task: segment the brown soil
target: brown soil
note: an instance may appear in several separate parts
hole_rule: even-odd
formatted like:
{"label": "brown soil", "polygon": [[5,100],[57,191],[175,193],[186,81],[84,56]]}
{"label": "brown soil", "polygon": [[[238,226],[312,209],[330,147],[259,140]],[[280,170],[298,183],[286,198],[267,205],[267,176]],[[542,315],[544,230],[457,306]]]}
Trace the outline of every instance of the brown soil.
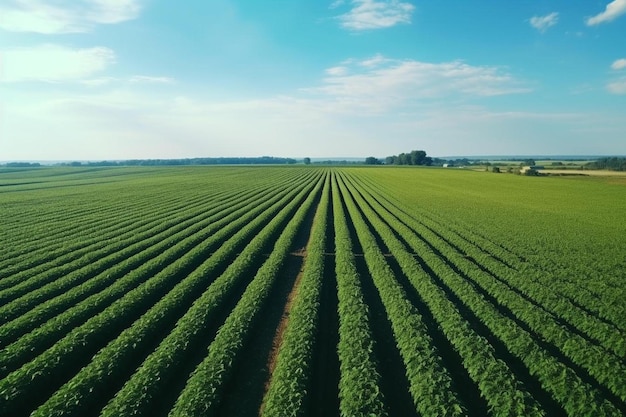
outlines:
{"label": "brown soil", "polygon": [[[304,262],[302,262],[300,270],[296,278],[293,286],[288,296],[281,319],[275,333],[272,343],[272,348],[268,357],[267,368],[269,371],[270,377],[265,385],[265,392],[269,387],[271,377],[276,365],[276,361],[284,335],[286,329],[289,321],[289,316],[293,303],[297,296],[304,269]],[[302,249],[289,255],[306,258],[306,249]]]}

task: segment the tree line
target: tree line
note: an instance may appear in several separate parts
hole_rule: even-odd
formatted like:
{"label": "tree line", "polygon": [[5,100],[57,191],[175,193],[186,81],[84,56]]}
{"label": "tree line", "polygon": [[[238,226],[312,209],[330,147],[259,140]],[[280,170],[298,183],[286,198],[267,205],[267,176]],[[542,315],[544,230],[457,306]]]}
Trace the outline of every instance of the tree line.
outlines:
{"label": "tree line", "polygon": [[602,169],[616,171],[626,171],[626,157],[604,157],[592,162],[588,164],[587,168],[592,169]]}
{"label": "tree line", "polygon": [[168,166],[175,165],[179,166],[190,165],[225,165],[276,164],[295,164],[297,159],[266,156],[260,157],[228,157],[194,158],[172,159],[138,159],[118,161],[78,162],[61,163],[60,165],[71,166]]}
{"label": "tree line", "polygon": [[[401,153],[398,155],[387,156],[383,164],[388,165],[414,165],[429,166],[433,164],[433,158],[429,157],[425,151],[421,150],[414,150],[408,153]],[[382,165],[383,161],[374,157],[367,157],[365,160],[365,164],[370,165]]]}

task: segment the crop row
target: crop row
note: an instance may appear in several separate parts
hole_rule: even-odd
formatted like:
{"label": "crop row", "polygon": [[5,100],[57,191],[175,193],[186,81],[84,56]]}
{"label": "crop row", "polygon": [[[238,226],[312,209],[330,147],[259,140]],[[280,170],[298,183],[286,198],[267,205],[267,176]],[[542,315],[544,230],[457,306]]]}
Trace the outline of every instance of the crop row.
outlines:
{"label": "crop row", "polygon": [[[89,216],[74,216],[63,214],[62,221],[54,221],[44,218],[34,217],[33,222],[39,227],[44,228],[45,232],[28,231],[31,235],[37,237],[37,245],[43,246],[40,251],[27,242],[23,243],[29,256],[19,256],[19,254],[10,254],[12,259],[23,259],[31,265],[27,268],[22,265],[14,265],[10,268],[3,268],[3,273],[11,275],[11,280],[0,280],[0,288],[4,288],[22,280],[21,274],[32,277],[41,271],[49,273],[51,267],[63,267],[61,274],[70,267],[69,263],[77,259],[88,260],[89,256],[94,259],[93,251],[107,247],[112,239],[119,241],[125,233],[138,233],[143,229],[147,229],[165,221],[182,221],[186,212],[199,213],[205,207],[218,204],[225,205],[232,199],[241,200],[241,195],[257,191],[258,186],[244,191],[239,189],[236,194],[233,189],[220,192],[213,191],[200,196],[187,195],[183,197],[170,191],[176,197],[169,197],[167,189],[161,190],[155,195],[140,199],[138,203],[134,203],[131,197],[116,197],[116,201],[110,201],[105,205],[98,204],[96,210],[91,206]],[[59,223],[65,232],[58,236],[51,234],[47,227]],[[42,205],[57,208],[63,201],[53,201]],[[269,185],[262,188],[272,188],[285,183],[281,181],[274,185]],[[107,211],[108,206],[117,207],[114,212]],[[73,222],[72,227],[67,227],[67,222]],[[19,267],[18,274],[14,271]]]}
{"label": "crop row", "polygon": [[[427,228],[422,227],[408,216],[403,215],[406,221],[414,225],[424,240],[432,249],[446,254],[446,259],[450,265],[493,297],[500,305],[504,306],[517,316],[520,321],[539,337],[539,342],[547,341],[559,349],[562,355],[572,361],[575,366],[581,367],[622,401],[626,401],[626,391],[623,383],[626,368],[623,362],[625,343],[623,334],[617,329],[601,321],[572,305],[567,300],[561,301],[539,285],[532,285],[532,281],[515,275],[511,269],[502,267],[488,258],[480,256],[475,248],[457,240],[458,250],[452,250],[441,237]],[[474,256],[480,260],[479,264],[470,261]],[[446,234],[445,229],[440,228],[440,233]],[[369,201],[376,202],[374,198],[370,196]],[[386,203],[387,208],[394,206]],[[591,334],[592,338],[585,336]]]}
{"label": "crop row", "polygon": [[283,337],[276,363],[264,401],[263,415],[280,417],[295,416],[300,416],[304,414],[308,389],[312,372],[311,363],[315,346],[320,313],[320,295],[323,283],[325,262],[326,236],[330,195],[330,175],[327,175],[322,195],[317,208],[306,250],[306,257],[303,276],[297,288],[296,298],[293,306],[289,312],[289,323]]}
{"label": "crop row", "polygon": [[[471,200],[467,200],[461,185],[445,184],[449,194],[435,198],[425,194],[424,203],[410,204],[418,193],[393,171],[379,172],[360,170],[359,178],[376,186],[379,194],[399,205],[416,219],[441,224],[444,229],[458,232],[486,254],[504,262],[516,270],[522,281],[532,280],[581,309],[622,330],[626,330],[623,319],[626,309],[623,302],[623,257],[619,254],[621,238],[618,231],[621,220],[616,218],[621,199],[617,194],[608,200],[599,194],[601,186],[583,182],[542,181],[538,183],[514,180],[505,182],[505,190],[515,187],[524,192],[531,191],[537,204],[519,201],[526,209],[518,208],[509,197],[492,186],[491,181],[472,174],[463,179],[471,193]],[[441,187],[442,183],[433,177],[433,183],[421,183],[421,175],[406,174],[418,182],[413,187]],[[477,200],[478,195],[487,199],[495,195],[507,201],[496,200],[492,202],[494,209],[486,210],[487,203]],[[581,189],[585,189],[585,195],[596,195],[601,204],[592,203],[593,199],[576,197]],[[544,186],[568,202],[563,204],[552,195],[544,195]],[[599,224],[585,224],[585,219],[593,216]],[[501,213],[496,207],[507,209],[512,205],[516,210]],[[584,212],[570,207],[574,203],[585,207]],[[516,219],[517,228],[511,229],[511,219]],[[614,231],[618,234],[611,239],[607,233]],[[603,193],[613,192],[618,190],[604,189]]]}
{"label": "crop row", "polygon": [[[602,412],[606,415],[619,415],[619,411],[592,386],[582,380],[576,373],[546,351],[536,339],[516,321],[502,314],[496,305],[492,305],[477,290],[476,285],[471,285],[471,278],[485,278],[480,282],[485,286],[485,279],[490,279],[488,274],[481,274],[463,264],[463,260],[456,257],[453,251],[443,249],[435,250],[432,245],[437,239],[420,228],[420,237],[406,225],[416,222],[410,218],[404,217],[405,224],[372,198],[366,194],[368,203],[363,200],[363,205],[372,205],[377,211],[395,230],[424,261],[431,271],[484,323],[489,327],[492,332],[504,342],[508,350],[520,359],[528,368],[530,373],[538,378],[546,390],[556,398],[568,413],[577,413]],[[609,369],[602,365],[611,358],[605,353],[597,355],[596,374],[611,389],[618,395],[624,373],[617,362],[613,362],[615,368]],[[402,264],[404,272],[408,274],[409,260],[413,257],[393,235],[383,234],[383,239],[387,245],[395,244],[407,260],[407,264]],[[510,293],[505,287],[497,286],[489,293],[495,300],[506,304],[503,297],[514,297],[516,293]],[[526,306],[514,309],[523,312],[523,319],[527,320],[534,315],[541,315],[541,309]],[[594,352],[574,343],[566,353],[574,355]],[[554,330],[556,334],[550,335],[542,330],[543,335],[550,338],[573,336],[564,329]],[[550,320],[543,315],[544,322],[538,321],[533,323],[536,330],[541,331],[541,323],[550,329]],[[422,285],[426,282],[426,274],[422,274],[423,278],[412,282]],[[374,218],[375,214],[372,209],[370,218]],[[450,259],[456,259],[456,264],[452,263]],[[444,253],[449,259],[441,257]]]}
{"label": "crop row", "polygon": [[[384,304],[393,323],[392,309],[397,309],[404,304],[409,312],[415,308],[404,298],[391,270],[381,253],[375,238],[364,219],[365,217],[385,243],[438,322],[449,341],[461,355],[470,376],[475,381],[486,400],[497,415],[542,415],[541,408],[519,382],[512,371],[501,361],[496,358],[492,348],[485,339],[479,337],[459,312],[457,308],[423,271],[415,259],[402,245],[397,239],[392,231],[366,203],[353,186],[349,185],[354,197],[347,198],[347,189],[344,194],[350,214],[364,249],[366,261],[382,297],[386,294],[381,288],[383,284],[397,287],[398,296],[390,302]],[[407,372],[414,372],[411,381],[413,394],[419,410],[419,401],[423,401],[423,413],[430,415],[445,410],[453,415],[461,415],[464,410],[455,397],[447,398],[455,392],[448,387],[438,391],[437,386],[451,387],[450,377],[442,370],[428,336],[425,326],[415,318],[409,327],[395,330],[399,350],[405,349],[407,355],[415,355],[413,359],[407,362]],[[418,386],[425,379],[423,373],[429,368],[434,368],[425,375],[433,375],[425,386]],[[409,343],[402,341],[411,333],[416,334]],[[416,311],[412,316],[418,318]],[[415,345],[423,347],[416,350]],[[351,201],[354,199],[359,208]],[[382,278],[375,278],[379,273]],[[415,332],[423,329],[421,334]]]}
{"label": "crop row", "polygon": [[[286,191],[277,190],[266,194],[266,199],[256,199],[256,194],[244,195],[244,200],[230,206],[221,205],[216,209],[202,214],[207,218],[198,220],[194,217],[170,229],[171,236],[158,235],[145,241],[150,247],[137,255],[128,258],[78,286],[47,302],[41,304],[12,321],[0,326],[0,340],[4,346],[13,341],[20,335],[62,312],[74,322],[80,317],[95,313],[117,298],[138,285],[146,278],[156,273],[211,235],[217,232],[225,239],[228,235],[224,233],[234,229],[226,227],[233,222],[244,224],[241,218],[250,218],[261,213],[273,203],[283,196]],[[89,297],[83,304],[86,308],[81,315],[73,305]],[[215,245],[219,244],[218,235],[214,235]],[[96,294],[111,284],[101,295]]]}
{"label": "crop row", "polygon": [[[462,207],[445,207],[450,190],[459,190],[458,183],[427,183],[440,175],[458,179],[468,187],[476,177],[470,172],[384,168],[250,167],[129,170],[58,171],[58,179],[33,172],[2,191],[0,205],[11,216],[10,229],[16,238],[15,249],[4,244],[17,259],[0,258],[0,322],[0,416],[190,416],[234,415],[244,408],[266,416],[298,416],[326,414],[363,417],[376,415],[619,416],[626,413],[626,348],[618,275],[581,289],[581,275],[589,269],[565,258],[556,262],[574,275],[559,280],[556,266],[544,269],[553,255],[532,245],[541,240],[533,230],[527,244],[516,245],[489,234],[509,228],[486,204],[470,199],[472,192],[458,194]],[[52,221],[56,223],[40,241],[32,236]],[[475,221],[490,215],[494,224],[477,228]],[[21,201],[25,206],[23,222],[16,219]],[[545,228],[550,215],[537,222]],[[414,185],[402,178],[420,180]]]}
{"label": "crop row", "polygon": [[[187,246],[187,253],[160,271],[153,277],[127,293],[120,299],[70,332],[50,348],[0,381],[0,391],[9,401],[7,405],[14,410],[25,406],[29,395],[41,390],[40,396],[46,391],[51,391],[52,387],[43,388],[51,378],[58,380],[60,374],[71,374],[71,369],[63,373],[63,367],[76,368],[77,364],[67,362],[67,358],[87,358],[98,350],[102,343],[113,336],[128,323],[134,322],[145,309],[164,295],[168,294],[160,303],[167,299],[175,302],[180,298],[180,313],[184,312],[185,299],[191,301],[202,287],[208,285],[207,278],[211,276],[211,272],[226,267],[225,263],[241,250],[244,243],[258,233],[260,227],[275,215],[277,210],[293,199],[298,190],[296,189],[282,197],[261,215],[254,212],[250,215],[241,217],[240,221],[234,221],[198,246],[191,248]],[[39,337],[30,338],[23,349],[16,349],[23,354],[28,354],[28,346],[32,348],[42,344],[47,345],[50,337],[56,337],[58,324],[53,322],[48,326],[40,327],[36,333]],[[168,316],[160,306],[151,308],[157,324],[161,320],[175,320],[176,312],[171,310]],[[11,348],[15,345],[10,345],[1,357],[5,361],[10,360],[13,364],[18,353],[14,354]],[[208,257],[209,252],[218,242],[222,242],[217,252]],[[223,243],[224,236],[229,235],[237,231],[233,236]],[[72,322],[74,313],[63,318]],[[300,190],[307,183],[297,185]],[[198,272],[187,277],[194,269]],[[131,340],[130,347],[136,342]],[[171,287],[178,290],[169,291]],[[184,241],[179,244],[185,245]]]}
{"label": "crop row", "polygon": [[297,204],[297,210],[278,238],[268,258],[259,270],[242,295],[239,301],[218,332],[214,340],[209,347],[207,355],[190,376],[184,388],[170,412],[170,416],[176,416],[203,415],[208,416],[215,415],[223,392],[224,382],[232,372],[233,364],[243,353],[243,349],[250,330],[257,320],[261,320],[260,313],[266,302],[273,285],[278,277],[279,272],[287,257],[299,227],[303,224],[304,219],[316,200],[324,182],[322,178],[313,191],[308,193],[306,200]]}
{"label": "crop row", "polygon": [[[182,212],[216,202],[226,203],[229,198],[237,198],[238,194],[230,185],[215,184],[208,190],[197,191],[192,188],[181,195],[180,185],[176,182],[171,186],[161,183],[154,193],[146,193],[142,182],[122,193],[116,190],[115,194],[108,193],[99,198],[91,194],[87,195],[87,199],[78,199],[62,195],[51,198],[32,201],[28,201],[28,206],[41,207],[35,216],[20,212],[18,227],[5,229],[19,244],[8,247],[3,252],[11,266],[0,263],[0,277],[5,277],[27,268],[13,265],[17,259],[35,266],[45,262],[55,261],[58,266],[68,262],[59,255],[73,256],[78,257],[94,249],[87,247],[94,244],[105,244],[111,238],[115,238],[126,227],[135,228],[154,221],[154,217],[175,217]],[[283,184],[293,178],[283,173],[270,176],[264,181],[255,182],[256,188],[251,184],[238,189],[239,194]],[[75,201],[78,208],[74,211],[67,207]],[[135,198],[135,194],[142,195],[139,199]],[[23,237],[18,236],[20,232],[25,233]],[[0,285],[4,285],[0,278]]]}
{"label": "crop row", "polygon": [[[626,335],[613,323],[609,323],[587,310],[602,311],[622,304],[609,302],[605,299],[587,296],[580,298],[586,293],[577,285],[565,286],[562,280],[547,279],[545,272],[520,260],[489,240],[476,238],[471,232],[464,230],[461,234],[428,219],[422,213],[419,218],[420,230],[428,236],[427,240],[432,243],[443,242],[445,246],[452,247],[460,256],[466,258],[460,262],[467,264],[471,262],[479,268],[503,279],[506,283],[538,306],[554,315],[559,320],[572,326],[575,330],[583,333],[606,349],[622,357],[626,355]],[[385,197],[376,197],[383,200],[387,207],[392,206],[406,214],[406,210],[401,209],[396,199]],[[567,296],[572,295],[580,302],[576,304]],[[570,289],[565,293],[558,293],[564,289]],[[613,316],[617,317],[620,312],[614,312]]]}
{"label": "crop row", "polygon": [[[164,213],[175,213],[187,205],[193,206],[203,202],[205,197],[199,196],[195,198],[191,196],[184,200],[178,195],[162,191],[148,199],[142,198],[135,201],[129,196],[116,196],[104,202],[91,201],[78,203],[78,208],[73,210],[64,200],[73,200],[60,195],[44,201],[28,202],[41,206],[39,214],[20,213],[20,217],[25,217],[16,227],[6,230],[20,243],[3,252],[4,259],[1,264],[3,271],[1,277],[9,276],[27,266],[31,268],[56,259],[63,254],[85,251],[85,247],[100,242],[108,236],[115,236],[119,229],[152,220],[152,216]],[[73,227],[67,227],[70,221]],[[28,253],[32,256],[23,256]],[[17,263],[21,259],[21,264]]]}
{"label": "crop row", "polygon": [[358,417],[381,416],[387,415],[385,400],[380,389],[380,375],[374,351],[374,341],[370,325],[369,310],[365,300],[355,259],[353,241],[352,243],[342,196],[337,184],[335,175],[333,175],[333,187],[332,200],[334,219],[336,269],[338,298],[339,302],[339,338],[338,351],[340,363],[340,379],[339,386],[341,415]]}

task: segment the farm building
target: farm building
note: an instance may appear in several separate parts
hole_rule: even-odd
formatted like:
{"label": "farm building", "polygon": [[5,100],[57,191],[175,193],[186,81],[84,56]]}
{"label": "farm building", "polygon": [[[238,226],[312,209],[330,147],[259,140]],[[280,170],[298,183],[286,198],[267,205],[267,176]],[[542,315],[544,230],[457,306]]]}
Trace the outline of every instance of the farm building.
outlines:
{"label": "farm building", "polygon": [[544,167],[542,166],[523,166],[520,170],[520,174],[523,175],[539,175],[538,170],[540,169],[544,169]]}

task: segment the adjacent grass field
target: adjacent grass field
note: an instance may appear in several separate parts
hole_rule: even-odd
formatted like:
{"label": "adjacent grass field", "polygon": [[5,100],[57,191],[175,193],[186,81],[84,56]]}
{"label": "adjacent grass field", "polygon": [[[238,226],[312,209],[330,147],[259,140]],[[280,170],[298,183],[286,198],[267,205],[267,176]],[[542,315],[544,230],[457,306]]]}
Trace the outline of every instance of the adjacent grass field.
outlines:
{"label": "adjacent grass field", "polygon": [[387,167],[366,168],[272,167],[165,167],[157,168],[66,168],[0,169],[0,415],[5,416],[387,416],[622,416],[626,411],[626,185],[607,178],[563,177],[527,177],[460,170]]}

